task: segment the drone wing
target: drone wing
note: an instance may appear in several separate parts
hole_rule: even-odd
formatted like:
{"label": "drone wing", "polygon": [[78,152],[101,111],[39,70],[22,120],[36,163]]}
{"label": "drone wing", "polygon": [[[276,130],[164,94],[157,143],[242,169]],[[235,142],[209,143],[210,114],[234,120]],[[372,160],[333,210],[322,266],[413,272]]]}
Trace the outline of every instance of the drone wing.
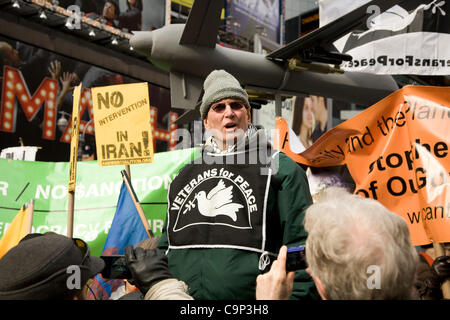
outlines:
{"label": "drone wing", "polygon": [[180,41],[180,45],[193,45],[205,47],[214,48],[216,44],[221,12],[224,6],[224,1],[196,0],[194,2],[182,35]]}
{"label": "drone wing", "polygon": [[272,59],[286,60],[295,57],[299,57],[304,60],[314,62],[336,64],[340,64],[344,60],[351,58],[351,56],[339,54],[333,44],[334,42],[353,30],[358,29],[363,30],[369,16],[367,9],[371,6],[377,6],[382,12],[392,7],[398,3],[398,0],[374,0],[359,7],[345,15],[289,43],[283,47],[270,53],[265,57]]}

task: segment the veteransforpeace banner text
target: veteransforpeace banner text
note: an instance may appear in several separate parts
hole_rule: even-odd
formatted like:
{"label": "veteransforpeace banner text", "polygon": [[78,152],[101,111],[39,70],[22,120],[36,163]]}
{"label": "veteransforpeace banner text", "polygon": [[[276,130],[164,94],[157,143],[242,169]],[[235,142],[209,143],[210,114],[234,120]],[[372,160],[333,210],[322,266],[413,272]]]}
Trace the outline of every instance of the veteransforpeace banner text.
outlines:
{"label": "veteransforpeace banner text", "polygon": [[333,43],[339,51],[353,56],[353,61],[345,62],[341,67],[347,71],[366,72],[384,74],[411,74],[434,75],[450,75],[450,20],[448,16],[450,12],[450,2],[439,0],[401,0],[394,6],[383,12],[378,6],[369,4],[370,0],[320,0],[319,5],[321,26],[341,17],[359,7],[366,6],[367,18],[364,30],[355,30]]}
{"label": "veteransforpeace banner text", "polygon": [[355,194],[376,199],[392,211],[403,217],[409,227],[413,244],[418,245],[428,244],[432,241],[439,243],[450,242],[450,165],[449,156],[450,134],[450,87],[434,87],[406,86],[367,109],[325,133],[310,147],[300,154],[293,153],[289,147],[289,134],[286,121],[282,118],[277,118],[277,127],[280,133],[277,139],[277,147],[296,161],[308,165],[320,167],[327,166],[347,165],[349,171],[356,184]]}
{"label": "veteransforpeace banner text", "polygon": [[[44,233],[50,231],[65,235],[67,226],[67,193],[69,162],[34,162],[5,159],[0,159],[0,239],[24,202],[35,198],[33,225],[32,232]],[[100,255],[102,250],[114,216],[121,186],[123,182],[120,170],[117,166],[98,167],[97,161],[84,161],[77,164],[77,183],[75,191],[74,228],[74,237],[83,238],[89,245],[94,255]],[[133,165],[133,172],[132,185],[155,235],[160,235],[162,230],[167,208],[167,191],[171,182],[182,167],[199,155],[196,148],[159,153],[154,154],[154,162],[150,164],[141,164]]]}

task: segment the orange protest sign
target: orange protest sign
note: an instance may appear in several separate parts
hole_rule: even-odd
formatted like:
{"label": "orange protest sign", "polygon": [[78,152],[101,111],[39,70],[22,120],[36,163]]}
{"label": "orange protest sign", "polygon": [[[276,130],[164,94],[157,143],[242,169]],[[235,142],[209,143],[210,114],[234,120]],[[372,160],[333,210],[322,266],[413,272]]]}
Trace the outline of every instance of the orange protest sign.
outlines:
{"label": "orange protest sign", "polygon": [[449,180],[450,168],[449,154],[450,134],[450,87],[434,87],[406,86],[348,120],[328,131],[306,150],[300,154],[293,153],[289,148],[289,134],[287,122],[282,118],[275,119],[278,136],[275,140],[275,147],[285,153],[297,162],[316,167],[346,165],[356,185],[355,194],[376,199],[389,209],[403,217],[409,227],[413,244],[422,245],[431,243],[450,242],[450,184]]}

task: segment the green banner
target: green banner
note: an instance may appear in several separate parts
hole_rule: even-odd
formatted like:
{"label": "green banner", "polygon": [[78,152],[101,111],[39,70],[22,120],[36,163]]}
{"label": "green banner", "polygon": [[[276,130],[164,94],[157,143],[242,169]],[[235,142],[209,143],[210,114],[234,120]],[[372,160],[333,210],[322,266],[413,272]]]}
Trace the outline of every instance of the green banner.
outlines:
{"label": "green banner", "polygon": [[[50,231],[66,235],[67,221],[69,162],[38,162],[4,159],[0,159],[0,238],[22,206],[31,199],[35,199],[33,225],[33,232],[42,233]],[[122,181],[121,171],[125,166],[115,166],[101,167],[97,165],[97,161],[78,161],[75,197],[74,222],[74,237],[81,238],[89,244],[93,255],[100,255],[114,215]],[[196,148],[175,151],[158,153],[154,154],[154,162],[150,164],[131,165],[130,169],[132,185],[155,235],[161,235],[167,208],[167,193],[170,183],[182,167],[200,154]]]}

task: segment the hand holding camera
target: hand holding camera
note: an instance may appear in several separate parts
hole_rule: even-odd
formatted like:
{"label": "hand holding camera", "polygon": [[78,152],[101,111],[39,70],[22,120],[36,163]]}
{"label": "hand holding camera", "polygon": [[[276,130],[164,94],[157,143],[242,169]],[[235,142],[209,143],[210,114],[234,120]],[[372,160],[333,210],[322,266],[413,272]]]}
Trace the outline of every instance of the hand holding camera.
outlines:
{"label": "hand holding camera", "polygon": [[[293,289],[293,286],[295,271],[287,272],[286,269],[287,264],[288,248],[285,246],[281,246],[277,259],[273,262],[269,272],[259,275],[256,280],[256,300],[283,300],[289,298]],[[297,261],[293,261],[298,266]]]}
{"label": "hand holding camera", "polygon": [[127,279],[132,284],[138,287],[140,291],[144,294],[155,284],[160,281],[171,278],[172,276],[168,267],[168,260],[163,250],[157,249],[149,249],[145,250],[139,247],[135,249],[129,244],[125,249],[125,255],[116,255],[100,256],[105,262],[105,267],[101,273],[104,278],[111,279]]}
{"label": "hand holding camera", "polygon": [[298,246],[296,247],[290,247],[287,249],[286,266],[286,272],[298,270],[302,269],[306,269],[307,267],[305,252],[305,246]]}

